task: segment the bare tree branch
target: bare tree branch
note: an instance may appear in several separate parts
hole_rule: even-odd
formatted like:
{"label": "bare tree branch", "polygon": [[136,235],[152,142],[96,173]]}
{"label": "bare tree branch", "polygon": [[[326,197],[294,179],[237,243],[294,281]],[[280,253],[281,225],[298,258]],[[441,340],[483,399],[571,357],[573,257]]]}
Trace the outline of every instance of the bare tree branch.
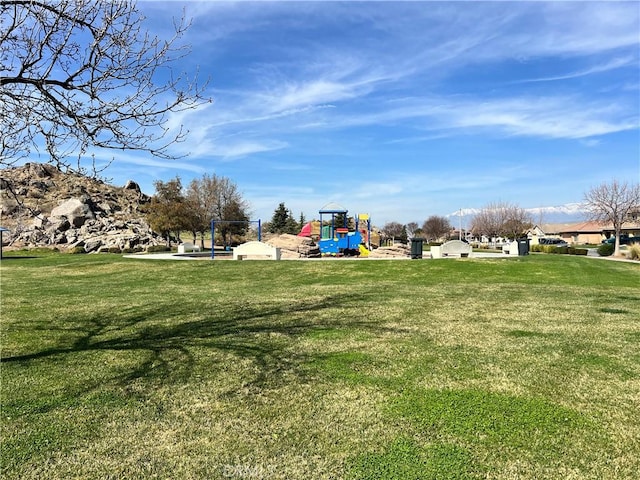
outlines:
{"label": "bare tree branch", "polygon": [[[177,158],[168,150],[171,145],[184,139],[186,131],[171,131],[164,126],[169,114],[197,107],[211,100],[203,96],[204,87],[183,75],[173,76],[172,67],[174,62],[188,53],[188,49],[178,43],[189,26],[184,17],[174,24],[175,30],[172,38],[165,40],[149,36],[143,27],[144,17],[139,13],[133,0],[81,0],[69,1],[0,0],[0,138],[0,166],[9,166],[33,152],[45,151],[50,157],[49,164],[82,172],[81,159],[89,147],[146,151],[162,158]],[[77,165],[73,166],[70,156],[77,157]]]}

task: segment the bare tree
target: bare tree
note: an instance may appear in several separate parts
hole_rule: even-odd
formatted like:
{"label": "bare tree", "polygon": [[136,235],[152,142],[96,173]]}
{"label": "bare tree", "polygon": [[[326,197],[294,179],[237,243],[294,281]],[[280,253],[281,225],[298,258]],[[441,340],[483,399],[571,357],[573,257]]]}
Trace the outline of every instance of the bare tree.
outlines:
{"label": "bare tree", "polygon": [[505,215],[504,222],[502,228],[502,234],[508,238],[515,239],[525,234],[527,230],[533,226],[532,216],[524,209],[516,205],[507,205]]}
{"label": "bare tree", "polygon": [[423,223],[422,230],[428,241],[436,241],[449,233],[453,229],[449,221],[446,217],[440,216],[432,215]]}
{"label": "bare tree", "polygon": [[471,223],[471,229],[474,234],[479,235],[484,235],[490,237],[503,236],[513,238],[523,234],[532,224],[530,215],[523,209],[516,205],[505,202],[495,202],[488,205],[475,215]]}
{"label": "bare tree", "polygon": [[419,229],[417,222],[409,222],[406,226],[406,227],[408,238],[413,238],[416,234],[416,233]]}
{"label": "bare tree", "polygon": [[402,234],[404,226],[397,222],[393,221],[385,224],[381,230],[381,233],[384,239],[387,240],[391,239],[392,240],[400,238]]}
{"label": "bare tree", "polygon": [[[198,209],[198,216],[202,221],[203,229],[210,224],[211,220],[222,221],[232,221],[249,222],[249,204],[243,197],[236,184],[228,178],[215,175],[204,174],[202,178],[192,180],[188,189],[187,196],[194,207]],[[221,224],[219,230],[226,243],[227,235],[236,234],[240,235],[246,231],[248,225]]]}
{"label": "bare tree", "polygon": [[169,145],[184,139],[185,131],[170,131],[165,125],[168,114],[195,107],[211,100],[203,98],[203,88],[183,75],[173,77],[171,67],[173,62],[187,54],[189,50],[177,43],[189,26],[183,19],[174,23],[174,36],[167,40],[149,36],[143,27],[144,18],[137,9],[134,0],[0,0],[0,104],[2,108],[0,119],[0,166],[11,165],[34,151],[45,151],[50,157],[48,162],[65,169],[87,173],[81,159],[89,147],[146,151],[163,158],[175,158],[168,150]]}
{"label": "bare tree", "polygon": [[212,208],[210,208],[206,190],[203,185],[206,175],[202,180],[198,179],[193,179],[188,186],[186,193],[186,200],[192,213],[190,214],[191,221],[189,228],[192,234],[194,245],[196,242],[197,234],[200,233],[200,244],[201,250],[204,250],[204,234],[210,227],[210,222],[212,218],[209,212]]}
{"label": "bare tree", "polygon": [[608,183],[603,183],[590,189],[584,196],[584,206],[590,213],[591,220],[605,222],[611,222],[615,233],[615,244],[614,255],[620,255],[620,233],[625,222],[629,219],[630,215],[640,207],[640,183],[635,184],[613,180]]}

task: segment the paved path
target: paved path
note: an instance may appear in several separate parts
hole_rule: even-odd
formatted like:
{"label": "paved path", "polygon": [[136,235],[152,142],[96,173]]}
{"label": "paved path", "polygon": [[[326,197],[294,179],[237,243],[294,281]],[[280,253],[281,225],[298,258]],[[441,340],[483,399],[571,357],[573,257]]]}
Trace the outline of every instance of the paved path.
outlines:
{"label": "paved path", "polygon": [[[150,254],[131,254],[123,255],[124,258],[128,258],[148,260],[210,260],[210,254],[202,254],[198,255],[188,254],[166,253],[154,253]],[[373,258],[343,257],[319,257],[317,258],[289,258],[291,259],[281,258],[285,260],[322,261],[339,260],[365,260],[369,261],[382,260],[411,260],[411,257],[395,257]],[[588,257],[601,260],[618,261],[634,263],[640,264],[640,262],[624,258],[610,256],[608,257],[602,257],[597,254],[597,249],[589,249]],[[517,258],[517,256],[503,253],[487,252],[473,252],[472,258]],[[216,254],[215,260],[232,260],[231,255],[220,255]],[[424,252],[423,260],[431,260],[428,252]]]}

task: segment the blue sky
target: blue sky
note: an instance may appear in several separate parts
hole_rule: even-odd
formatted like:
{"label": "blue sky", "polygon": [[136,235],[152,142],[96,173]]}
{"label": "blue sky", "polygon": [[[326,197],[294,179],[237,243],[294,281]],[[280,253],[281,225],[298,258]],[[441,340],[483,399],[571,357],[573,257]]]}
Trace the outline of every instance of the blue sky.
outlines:
{"label": "blue sky", "polygon": [[317,216],[320,207],[335,201],[353,213],[370,213],[373,223],[380,226],[389,221],[422,223],[429,215],[447,215],[461,208],[480,208],[491,202],[507,201],[528,209],[580,201],[588,188],[613,178],[640,182],[640,10],[638,2],[164,2],[146,1],[138,4],[152,33],[165,36],[173,17],[180,17],[183,8],[193,23],[183,42],[191,46],[191,53],[173,67],[209,80],[207,93],[215,100],[210,105],[171,117],[169,127],[183,125],[191,132],[186,142],[174,146],[175,154],[190,156],[173,161],[159,160],[147,154],[120,152],[106,174],[117,185],[134,178],[147,193],[153,193],[153,181],[180,176],[185,184],[204,173],[226,176],[235,182],[251,206],[253,219],[269,220],[281,201],[297,216],[303,211],[308,220]]}

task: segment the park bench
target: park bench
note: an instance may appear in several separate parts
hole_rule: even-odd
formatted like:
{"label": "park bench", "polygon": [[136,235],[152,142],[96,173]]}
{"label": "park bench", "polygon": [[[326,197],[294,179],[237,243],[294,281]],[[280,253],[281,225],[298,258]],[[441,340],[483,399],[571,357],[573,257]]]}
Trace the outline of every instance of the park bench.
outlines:
{"label": "park bench", "polygon": [[431,258],[456,257],[468,257],[472,254],[472,249],[471,245],[460,240],[451,240],[439,246],[431,246]]}
{"label": "park bench", "polygon": [[271,246],[272,245],[257,241],[250,241],[233,248],[233,260],[254,259],[264,259],[266,258],[274,260],[280,260],[281,254],[280,248]]}
{"label": "park bench", "polygon": [[185,242],[178,245],[178,253],[200,252],[200,247],[195,245],[189,242]]}
{"label": "park bench", "polygon": [[511,255],[518,255],[519,253],[518,241],[513,241],[503,245],[502,248],[503,253]]}

